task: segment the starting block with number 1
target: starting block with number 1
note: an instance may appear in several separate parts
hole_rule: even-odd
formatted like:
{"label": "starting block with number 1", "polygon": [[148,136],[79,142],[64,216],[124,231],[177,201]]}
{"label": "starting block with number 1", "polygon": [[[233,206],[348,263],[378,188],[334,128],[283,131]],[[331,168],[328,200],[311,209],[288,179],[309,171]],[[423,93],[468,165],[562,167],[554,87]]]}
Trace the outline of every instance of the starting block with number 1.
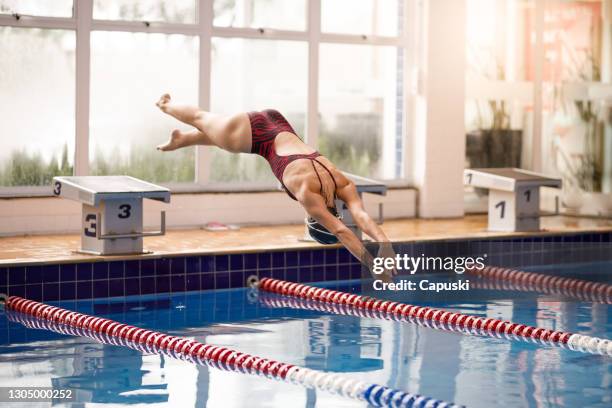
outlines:
{"label": "starting block with number 1", "polygon": [[465,184],[473,187],[489,189],[488,218],[488,230],[493,231],[504,231],[508,232],[519,231],[536,231],[540,230],[540,187],[561,188],[562,183],[561,179],[548,177],[544,175],[522,169],[510,168],[488,168],[484,169],[468,169],[464,170]]}

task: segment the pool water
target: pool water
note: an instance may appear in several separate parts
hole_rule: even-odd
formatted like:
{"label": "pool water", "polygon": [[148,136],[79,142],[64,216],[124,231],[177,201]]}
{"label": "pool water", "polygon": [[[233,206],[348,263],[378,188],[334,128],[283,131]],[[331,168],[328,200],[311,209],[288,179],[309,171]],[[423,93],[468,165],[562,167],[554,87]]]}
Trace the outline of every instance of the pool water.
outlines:
{"label": "pool water", "polygon": [[[245,352],[314,369],[340,373],[355,378],[474,407],[612,407],[612,358],[522,342],[449,333],[405,323],[324,313],[316,311],[267,306],[255,292],[244,289],[57,303],[62,307],[212,344],[222,345]],[[43,330],[30,329],[10,321],[3,314],[0,318],[0,382],[2,386],[40,386],[75,389],[78,400],[73,406],[91,406],[256,407],[366,407],[365,403],[272,380],[200,366],[158,355],[145,355],[127,348],[101,344],[89,339],[66,336]],[[437,307],[482,316],[499,318],[536,326],[612,339],[612,309],[610,305],[573,301],[557,301],[532,292],[480,291],[482,296],[474,299],[433,303]],[[360,291],[359,282],[344,282],[323,285],[341,290]],[[612,272],[610,264],[597,270]]]}

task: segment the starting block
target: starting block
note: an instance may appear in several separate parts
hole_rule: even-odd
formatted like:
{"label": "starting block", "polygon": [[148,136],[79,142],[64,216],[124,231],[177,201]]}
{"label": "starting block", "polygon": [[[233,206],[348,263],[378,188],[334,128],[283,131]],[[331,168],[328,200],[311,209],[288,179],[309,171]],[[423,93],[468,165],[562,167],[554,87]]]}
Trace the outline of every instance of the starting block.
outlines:
{"label": "starting block", "polygon": [[[387,194],[387,186],[381,182],[348,173],[344,173],[345,176],[355,183],[356,189],[361,199],[364,193],[368,193],[383,196]],[[363,239],[363,234],[361,230],[354,220],[345,203],[341,199],[336,199],[335,203],[344,224],[361,240]],[[378,209],[378,223],[382,225],[383,219],[383,206],[380,202]],[[306,226],[303,241],[314,241],[309,234]]]}
{"label": "starting block", "polygon": [[100,255],[135,254],[143,254],[143,237],[165,235],[165,212],[161,211],[161,227],[159,231],[143,232],[143,198],[147,198],[170,203],[170,190],[129,176],[75,176],[73,177],[54,177],[52,186],[54,195],[60,197],[82,202],[82,210],[81,248],[77,252]]}
{"label": "starting block", "polygon": [[488,168],[486,169],[468,169],[464,170],[465,184],[473,187],[489,189],[488,214],[488,230],[512,232],[517,231],[540,231],[540,198],[539,187],[561,188],[562,184],[561,179],[548,177],[544,175],[525,170],[513,168]]}

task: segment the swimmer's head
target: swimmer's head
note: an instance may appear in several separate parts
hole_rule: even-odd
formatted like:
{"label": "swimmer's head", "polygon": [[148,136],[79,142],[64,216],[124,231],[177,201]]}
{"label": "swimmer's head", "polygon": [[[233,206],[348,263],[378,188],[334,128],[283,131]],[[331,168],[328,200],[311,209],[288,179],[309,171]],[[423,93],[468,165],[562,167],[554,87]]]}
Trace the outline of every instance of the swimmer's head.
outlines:
{"label": "swimmer's head", "polygon": [[[335,244],[339,242],[338,238],[332,233],[327,230],[326,228],[311,217],[307,217],[306,222],[308,232],[311,238],[318,242],[322,244],[328,245]],[[341,218],[335,208],[329,208],[329,210],[336,218]]]}

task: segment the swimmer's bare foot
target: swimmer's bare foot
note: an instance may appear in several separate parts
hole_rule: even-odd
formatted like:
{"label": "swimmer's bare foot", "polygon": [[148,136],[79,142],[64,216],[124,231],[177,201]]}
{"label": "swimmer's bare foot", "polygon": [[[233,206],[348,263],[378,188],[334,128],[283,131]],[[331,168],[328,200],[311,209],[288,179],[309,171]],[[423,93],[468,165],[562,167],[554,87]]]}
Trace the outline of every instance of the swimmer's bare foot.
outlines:
{"label": "swimmer's bare foot", "polygon": [[177,129],[172,131],[170,139],[164,144],[158,145],[157,148],[158,150],[166,152],[175,150],[184,146],[185,145],[184,141],[185,137],[184,133]]}
{"label": "swimmer's bare foot", "polygon": [[164,112],[166,112],[169,106],[171,100],[171,96],[170,95],[166,93],[161,96],[160,99],[156,102],[156,106],[161,110]]}

